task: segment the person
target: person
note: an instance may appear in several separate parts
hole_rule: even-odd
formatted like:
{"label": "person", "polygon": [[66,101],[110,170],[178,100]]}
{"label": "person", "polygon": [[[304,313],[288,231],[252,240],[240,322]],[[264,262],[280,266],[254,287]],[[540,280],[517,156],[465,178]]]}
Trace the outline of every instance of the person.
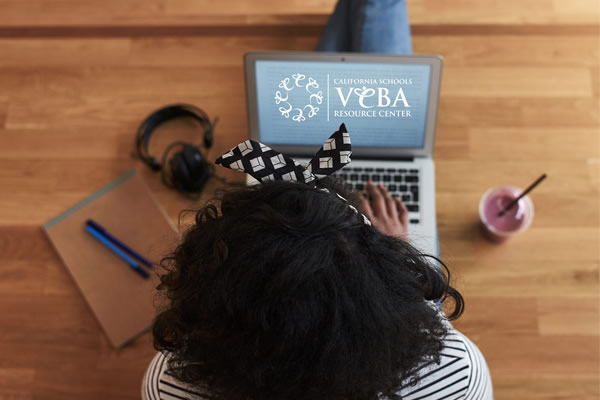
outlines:
{"label": "person", "polygon": [[[329,176],[318,181],[318,188],[303,183],[279,181],[228,190],[196,212],[194,224],[186,231],[179,246],[161,263],[166,270],[157,289],[167,301],[153,324],[154,345],[158,351],[143,376],[142,399],[288,400],[451,399],[493,399],[489,369],[479,349],[450,323],[462,314],[465,301],[451,284],[449,271],[438,258],[422,254],[408,242],[407,211],[400,199],[392,198],[383,186],[367,185],[368,199],[359,194],[347,193],[343,184]],[[410,34],[404,0],[339,0],[317,48],[326,51],[362,51],[411,53]],[[381,37],[391,38],[391,43],[383,44]]]}

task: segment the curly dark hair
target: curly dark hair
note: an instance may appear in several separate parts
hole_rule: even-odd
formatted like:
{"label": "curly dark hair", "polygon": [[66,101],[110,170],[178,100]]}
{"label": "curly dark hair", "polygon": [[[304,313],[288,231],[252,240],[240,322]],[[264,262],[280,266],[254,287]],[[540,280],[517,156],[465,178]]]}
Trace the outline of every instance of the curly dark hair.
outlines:
{"label": "curly dark hair", "polygon": [[[384,397],[400,398],[397,392],[401,386],[416,383],[418,368],[439,359],[447,329],[430,300],[454,298],[449,319],[457,318],[463,311],[463,298],[450,284],[447,267],[444,274],[425,256],[405,241],[385,235],[368,225],[342,200],[334,194],[297,183],[274,182],[225,192],[196,212],[195,223],[186,232],[180,245],[160,262],[165,271],[157,288],[167,301],[153,324],[154,346],[158,350],[171,352],[168,369],[177,379],[206,394],[206,398],[222,400],[339,400],[372,400]],[[325,180],[324,185],[348,196],[336,182]]]}

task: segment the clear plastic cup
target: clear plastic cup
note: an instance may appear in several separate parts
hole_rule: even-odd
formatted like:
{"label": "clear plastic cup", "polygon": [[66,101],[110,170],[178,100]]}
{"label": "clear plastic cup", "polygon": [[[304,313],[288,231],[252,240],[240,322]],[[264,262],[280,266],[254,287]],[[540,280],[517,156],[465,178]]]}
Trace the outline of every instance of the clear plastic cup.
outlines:
{"label": "clear plastic cup", "polygon": [[482,197],[479,204],[479,214],[482,225],[487,238],[495,242],[501,242],[518,233],[524,231],[531,225],[534,214],[534,209],[533,204],[529,196],[525,196],[518,201],[514,206],[501,217],[498,217],[498,213],[504,209],[509,203],[519,196],[522,190],[518,188],[510,186],[503,186],[489,189]]}

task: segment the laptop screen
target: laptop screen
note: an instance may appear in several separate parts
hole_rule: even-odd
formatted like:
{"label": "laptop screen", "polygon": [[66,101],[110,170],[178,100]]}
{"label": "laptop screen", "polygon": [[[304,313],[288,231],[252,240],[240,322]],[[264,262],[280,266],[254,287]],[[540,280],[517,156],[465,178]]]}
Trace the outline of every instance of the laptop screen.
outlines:
{"label": "laptop screen", "polygon": [[257,60],[255,64],[258,127],[261,142],[271,144],[320,146],[343,122],[351,136],[353,146],[388,148],[424,148],[425,142],[426,122],[430,88],[431,64],[384,64],[353,62]]}

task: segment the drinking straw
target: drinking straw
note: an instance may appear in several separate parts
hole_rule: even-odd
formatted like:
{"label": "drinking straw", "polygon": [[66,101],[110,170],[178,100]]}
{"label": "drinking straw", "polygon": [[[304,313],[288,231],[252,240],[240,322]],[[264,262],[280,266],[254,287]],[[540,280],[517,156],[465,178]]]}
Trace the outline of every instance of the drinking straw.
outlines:
{"label": "drinking straw", "polygon": [[501,211],[497,214],[497,217],[501,217],[508,211],[516,204],[518,203],[518,201],[526,195],[542,181],[546,178],[546,174],[542,174],[539,178],[523,191],[518,197],[513,200]]}

